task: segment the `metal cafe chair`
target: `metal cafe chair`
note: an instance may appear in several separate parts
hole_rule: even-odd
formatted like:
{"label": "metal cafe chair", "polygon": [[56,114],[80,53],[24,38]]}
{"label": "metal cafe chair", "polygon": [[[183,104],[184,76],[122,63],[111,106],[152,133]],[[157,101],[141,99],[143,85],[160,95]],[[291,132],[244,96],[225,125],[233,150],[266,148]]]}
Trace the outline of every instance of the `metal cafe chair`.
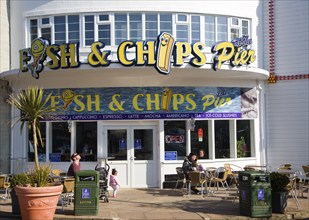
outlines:
{"label": "metal cafe chair", "polygon": [[[218,168],[217,168],[216,172],[215,177],[213,177],[210,181],[210,186],[213,182],[215,187],[216,186],[217,188],[217,192],[219,189],[219,184],[221,184],[221,185],[225,191],[226,194],[226,190],[229,190],[229,186],[227,182],[228,172],[225,168],[226,167],[220,167]],[[221,175],[223,176],[220,176]]]}
{"label": "metal cafe chair", "polygon": [[289,193],[292,197],[295,202],[296,205],[299,210],[300,206],[300,203],[297,196],[297,185],[298,171],[293,171],[292,168],[291,164],[285,164],[280,166],[277,168],[277,172],[280,173],[287,175],[289,178],[290,182],[287,186],[287,189]]}
{"label": "metal cafe chair", "polygon": [[179,183],[182,183],[182,188],[181,186],[182,190],[185,186],[185,182],[186,182],[185,176],[183,172],[183,168],[181,167],[176,167],[177,179],[176,184],[174,190],[175,191],[176,191],[176,187],[177,189]]}
{"label": "metal cafe chair", "polygon": [[309,164],[308,166],[304,165],[303,167],[302,165],[303,171],[302,173],[301,171],[301,176],[300,185],[299,190],[300,188],[300,196],[303,197],[303,193],[305,189],[306,190],[308,191],[307,198],[309,201]]}
{"label": "metal cafe chair", "polygon": [[191,186],[195,185],[196,186],[200,185],[201,187],[201,194],[203,198],[204,188],[204,186],[207,180],[205,172],[195,171],[190,171],[189,174],[190,181],[188,183],[188,194],[190,197],[191,193]]}
{"label": "metal cafe chair", "polygon": [[9,199],[10,197],[9,195],[9,191],[10,183],[7,181],[8,177],[7,175],[0,175],[0,190],[5,192],[4,196],[0,197],[4,199]]}
{"label": "metal cafe chair", "polygon": [[74,197],[74,190],[75,182],[75,178],[71,177],[67,178],[64,178],[63,181],[63,191],[61,195],[62,209],[64,212],[64,206],[70,205],[73,201]]}

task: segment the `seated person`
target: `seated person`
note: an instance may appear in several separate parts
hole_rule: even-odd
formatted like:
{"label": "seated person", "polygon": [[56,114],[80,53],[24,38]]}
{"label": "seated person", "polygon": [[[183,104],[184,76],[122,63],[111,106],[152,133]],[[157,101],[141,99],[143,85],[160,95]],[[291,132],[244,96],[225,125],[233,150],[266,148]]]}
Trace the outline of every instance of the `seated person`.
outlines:
{"label": "seated person", "polygon": [[73,161],[70,166],[67,173],[67,176],[75,176],[75,173],[79,171],[80,171],[80,161],[81,157],[78,153],[74,153],[71,157],[72,162]]}
{"label": "seated person", "polygon": [[[190,153],[185,159],[182,166],[183,170],[186,180],[190,180],[189,173],[190,171],[194,171],[196,170],[197,162],[197,155],[194,153]],[[191,186],[191,192],[192,191],[197,194],[201,192],[194,186]],[[188,189],[189,185],[189,181],[187,181],[187,190],[189,191],[190,189]]]}

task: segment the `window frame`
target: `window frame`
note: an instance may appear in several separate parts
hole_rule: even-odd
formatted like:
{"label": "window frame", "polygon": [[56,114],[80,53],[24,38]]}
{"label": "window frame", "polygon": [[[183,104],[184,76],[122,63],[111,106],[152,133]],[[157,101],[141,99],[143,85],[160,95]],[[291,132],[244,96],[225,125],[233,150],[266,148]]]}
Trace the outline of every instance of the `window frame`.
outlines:
{"label": "window frame", "polygon": [[[146,36],[146,25],[147,21],[146,19],[147,15],[156,15],[157,30],[157,34],[168,30],[162,29],[162,24],[167,23],[168,25],[169,32],[176,37],[176,41],[178,41],[177,36],[177,29],[178,25],[185,25],[188,31],[187,42],[192,43],[193,36],[194,32],[192,32],[193,28],[193,19],[195,16],[199,17],[200,22],[199,23],[199,41],[206,44],[207,52],[217,42],[219,41],[218,18],[221,17],[226,17],[227,21],[227,40],[229,41],[233,40],[231,35],[234,28],[239,32],[239,37],[243,36],[243,31],[247,29],[249,37],[251,34],[252,22],[250,18],[242,18],[233,16],[191,13],[180,13],[158,12],[117,12],[98,12],[88,13],[66,14],[61,14],[53,16],[44,16],[30,17],[28,18],[27,27],[29,39],[28,44],[31,45],[31,40],[35,35],[38,37],[42,36],[42,32],[43,28],[50,28],[51,35],[50,40],[51,44],[55,44],[55,16],[64,16],[65,20],[65,43],[69,43],[69,24],[68,22],[69,16],[79,16],[79,42],[82,48],[89,49],[92,45],[86,45],[86,40],[85,17],[90,15],[94,17],[94,42],[99,41],[99,25],[109,25],[109,35],[110,45],[105,44],[107,48],[118,45],[121,42],[116,43],[116,34],[115,15],[125,15],[126,19],[126,36],[121,41],[130,39],[130,16],[133,14],[141,14],[141,33],[142,31],[141,40],[148,40]],[[211,16],[214,20],[213,28],[214,40],[213,44],[206,43],[206,16]],[[31,27],[31,20],[36,20],[37,24],[36,33],[32,32]],[[48,24],[42,24],[42,20],[46,18],[50,19],[49,20]],[[168,21],[162,20],[162,16],[170,16]],[[100,16],[107,16],[107,20],[100,20]],[[241,24],[244,22],[248,25],[246,27]],[[184,21],[179,17],[184,16]],[[237,21],[237,24],[233,24],[233,21]],[[153,36],[150,40],[154,40]]]}

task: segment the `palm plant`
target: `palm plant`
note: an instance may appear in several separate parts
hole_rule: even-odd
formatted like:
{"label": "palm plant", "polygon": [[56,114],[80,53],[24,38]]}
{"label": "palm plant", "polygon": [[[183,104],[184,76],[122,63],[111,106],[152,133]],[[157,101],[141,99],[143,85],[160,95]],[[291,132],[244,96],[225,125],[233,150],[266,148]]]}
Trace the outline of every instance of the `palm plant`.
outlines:
{"label": "palm plant", "polygon": [[47,116],[52,111],[57,109],[59,107],[47,106],[46,105],[49,101],[51,97],[52,93],[49,93],[45,98],[44,93],[44,89],[36,87],[29,87],[28,89],[22,90],[15,94],[10,94],[7,102],[21,111],[21,115],[14,124],[20,121],[21,123],[21,131],[23,128],[25,123],[28,122],[29,130],[32,131],[33,137],[34,154],[35,168],[38,169],[40,168],[39,164],[38,155],[38,140],[43,147],[44,145],[41,135],[40,128],[40,120]]}

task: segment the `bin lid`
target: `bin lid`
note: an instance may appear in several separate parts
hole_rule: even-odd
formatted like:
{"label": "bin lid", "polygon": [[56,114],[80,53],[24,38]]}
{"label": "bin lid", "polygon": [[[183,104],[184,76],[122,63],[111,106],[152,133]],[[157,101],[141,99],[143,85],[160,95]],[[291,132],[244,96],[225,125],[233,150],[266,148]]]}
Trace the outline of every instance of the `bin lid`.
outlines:
{"label": "bin lid", "polygon": [[99,176],[99,172],[94,170],[82,170],[75,173],[75,178],[77,182],[80,181],[93,181],[98,182]]}

